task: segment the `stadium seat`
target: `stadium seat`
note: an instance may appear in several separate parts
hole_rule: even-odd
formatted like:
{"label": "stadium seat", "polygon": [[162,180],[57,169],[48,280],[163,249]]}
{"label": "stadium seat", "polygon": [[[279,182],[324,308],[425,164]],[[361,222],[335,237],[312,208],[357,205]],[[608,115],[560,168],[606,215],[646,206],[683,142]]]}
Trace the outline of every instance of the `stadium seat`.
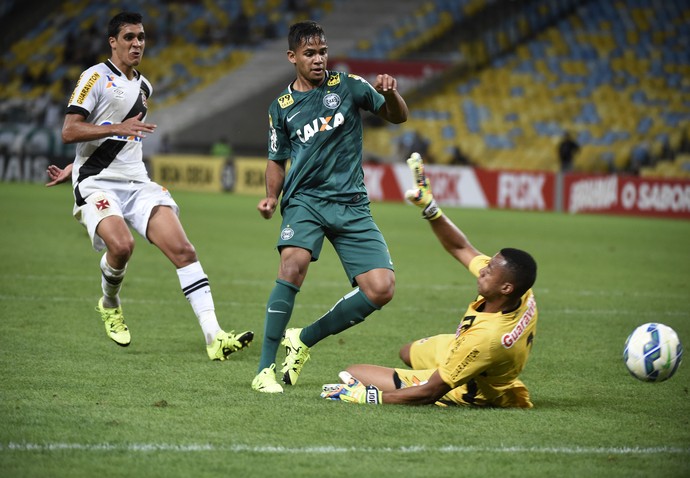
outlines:
{"label": "stadium seat", "polygon": [[[207,85],[221,75],[241,66],[251,55],[253,48],[260,47],[263,29],[270,18],[285,23],[295,18],[288,14],[290,5],[289,0],[268,0],[261,2],[238,0],[192,2],[153,0],[133,7],[143,13],[148,35],[145,75],[154,83],[157,101],[153,103],[152,108],[166,106]],[[52,83],[67,78],[66,84],[74,86],[81,71],[106,57],[105,42],[101,35],[102,26],[112,15],[123,7],[121,2],[110,0],[102,2],[82,1],[63,3],[54,14],[42,20],[17,41],[0,57],[10,76],[5,83],[7,87],[0,90],[0,100],[15,99],[31,100],[49,91],[62,103],[70,93],[62,88],[38,82],[37,77],[43,70]],[[244,45],[234,45],[224,38],[232,21],[243,11],[249,16],[250,29],[257,32],[256,40]],[[66,60],[64,56],[68,30],[79,32],[80,50],[97,49],[95,56]],[[334,0],[309,1],[310,13],[317,17],[330,8]],[[217,37],[206,38],[209,27]],[[286,30],[287,25],[276,25],[277,29]],[[92,27],[96,28],[94,37],[89,34]],[[165,78],[173,71],[174,79]],[[174,26],[174,33],[168,30]],[[26,73],[26,65],[31,65]]]}
{"label": "stadium seat", "polygon": [[[690,41],[690,15],[690,4],[680,0],[665,1],[663,9],[652,0],[633,0],[610,2],[553,0],[544,2],[526,2],[525,7],[482,30],[474,42],[460,46],[466,57],[474,56],[475,63],[487,62],[485,66],[421,101],[415,108],[439,111],[449,117],[428,127],[439,129],[439,136],[445,140],[453,135],[469,154],[492,154],[485,164],[502,164],[511,157],[521,165],[533,165],[533,161],[523,159],[528,153],[535,157],[552,159],[535,162],[551,170],[557,162],[555,142],[566,130],[574,131],[582,147],[576,169],[590,172],[636,168],[639,161],[653,161],[667,148],[680,148],[682,132],[690,123],[690,90],[685,79],[690,75],[690,59],[682,46]],[[476,15],[495,2],[449,2],[436,0],[436,22],[447,12],[456,21]],[[481,164],[481,158],[470,157]]]}

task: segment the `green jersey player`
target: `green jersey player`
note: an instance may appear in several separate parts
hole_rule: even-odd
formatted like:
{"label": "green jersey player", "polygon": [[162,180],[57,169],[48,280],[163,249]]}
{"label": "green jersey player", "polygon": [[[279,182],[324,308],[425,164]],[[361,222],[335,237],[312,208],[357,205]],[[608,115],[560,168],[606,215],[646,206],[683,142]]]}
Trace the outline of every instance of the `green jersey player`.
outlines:
{"label": "green jersey player", "polygon": [[[371,216],[362,167],[362,128],[360,110],[368,111],[392,123],[401,123],[407,120],[408,108],[398,92],[396,79],[386,74],[378,75],[374,86],[356,75],[327,70],[328,48],[323,28],[314,21],[292,24],[288,37],[288,59],[295,67],[297,77],[272,103],[269,109],[269,151],[266,172],[266,197],[257,204],[260,213],[266,220],[273,216],[281,194],[280,208],[283,217],[278,245],[280,264],[276,283],[269,297],[266,309],[264,339],[258,373],[251,384],[254,390],[277,394],[284,390],[275,377],[275,359],[281,340],[286,349],[286,357],[281,370],[282,382],[293,386],[310,354],[309,348],[326,337],[340,332],[360,322],[392,300],[395,280],[392,263],[385,240]],[[325,237],[331,242],[354,289],[345,295],[322,317],[303,329],[294,328],[286,330],[296,298],[311,262],[318,260]],[[286,171],[286,164],[289,159],[291,167]]]}

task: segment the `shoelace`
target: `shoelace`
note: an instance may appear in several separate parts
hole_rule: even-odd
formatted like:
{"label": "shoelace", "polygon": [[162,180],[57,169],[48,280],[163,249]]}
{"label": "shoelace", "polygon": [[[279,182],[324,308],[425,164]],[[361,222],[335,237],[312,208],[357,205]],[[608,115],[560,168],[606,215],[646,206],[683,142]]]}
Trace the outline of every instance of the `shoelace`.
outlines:
{"label": "shoelace", "polygon": [[118,332],[126,330],[126,326],[124,322],[124,318],[122,314],[114,310],[110,311],[106,309],[103,313],[107,316],[104,321],[108,323],[111,328],[112,329]]}
{"label": "shoelace", "polygon": [[234,350],[241,348],[241,344],[237,338],[231,333],[229,334],[223,340],[222,338],[221,346],[224,348],[230,348]]}

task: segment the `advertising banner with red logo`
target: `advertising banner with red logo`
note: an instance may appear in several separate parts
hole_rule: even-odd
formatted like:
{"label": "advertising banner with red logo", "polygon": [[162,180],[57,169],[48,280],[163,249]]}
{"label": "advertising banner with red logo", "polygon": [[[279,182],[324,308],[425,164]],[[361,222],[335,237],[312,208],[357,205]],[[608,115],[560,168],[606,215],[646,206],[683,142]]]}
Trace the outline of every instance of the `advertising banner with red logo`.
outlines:
{"label": "advertising banner with red logo", "polygon": [[605,176],[593,176],[569,175],[564,178],[564,211],[572,213],[606,213],[669,217],[690,218],[690,180],[657,179],[633,177],[615,175]]}
{"label": "advertising banner with red logo", "polygon": [[[431,183],[434,196],[439,204],[447,206],[545,211],[562,210],[571,213],[598,213],[664,217],[690,218],[690,181],[677,179],[656,179],[617,175],[593,175],[567,174],[562,176],[562,186],[558,187],[556,174],[548,172],[522,171],[492,171],[463,167],[430,164],[425,166],[425,172]],[[414,187],[411,173],[406,164],[364,164],[366,186],[373,201],[402,201],[406,190]]]}
{"label": "advertising banner with red logo", "polygon": [[[425,165],[425,172],[431,183],[434,197],[440,205],[463,207],[486,208],[500,208],[530,210],[554,210],[554,177],[553,173],[532,172],[490,171],[465,167],[438,165]],[[368,164],[364,166],[366,187],[372,200],[395,201],[402,201],[406,190],[414,187],[412,175],[405,163],[392,165],[382,165]]]}

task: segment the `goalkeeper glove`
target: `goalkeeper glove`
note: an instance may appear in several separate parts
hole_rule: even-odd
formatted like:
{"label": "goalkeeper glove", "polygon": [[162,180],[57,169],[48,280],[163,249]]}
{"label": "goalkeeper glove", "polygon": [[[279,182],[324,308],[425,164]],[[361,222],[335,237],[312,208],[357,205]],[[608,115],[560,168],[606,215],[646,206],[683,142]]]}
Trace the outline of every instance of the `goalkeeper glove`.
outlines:
{"label": "goalkeeper glove", "polygon": [[405,196],[408,200],[422,209],[422,217],[428,220],[434,220],[442,215],[442,211],[438,206],[432,195],[430,183],[424,172],[424,165],[421,157],[418,153],[414,153],[407,159],[407,163],[413,174],[415,182],[415,189],[406,191]]}
{"label": "goalkeeper glove", "polygon": [[382,404],[382,392],[376,387],[372,385],[364,386],[362,383],[345,371],[343,371],[338,375],[343,383],[337,384],[327,384],[323,385],[323,390],[320,397],[331,400],[338,400],[351,403],[361,403]]}

